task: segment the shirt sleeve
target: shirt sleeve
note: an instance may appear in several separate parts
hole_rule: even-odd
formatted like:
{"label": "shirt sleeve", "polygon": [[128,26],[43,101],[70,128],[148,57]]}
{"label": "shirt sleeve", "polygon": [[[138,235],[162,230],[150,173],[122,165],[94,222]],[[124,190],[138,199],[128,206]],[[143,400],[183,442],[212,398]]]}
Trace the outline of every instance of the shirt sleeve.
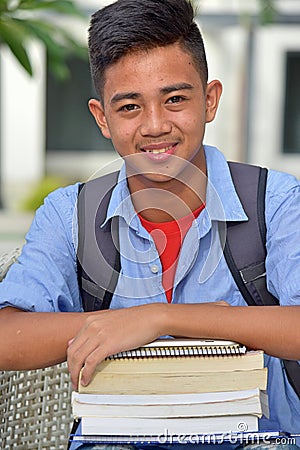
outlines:
{"label": "shirt sleeve", "polygon": [[269,171],[266,196],[267,249],[266,267],[268,288],[272,294],[276,296],[282,305],[300,305],[300,195],[300,184],[298,180],[290,175],[274,171]]}
{"label": "shirt sleeve", "polygon": [[82,311],[77,279],[76,256],[76,238],[77,222],[76,205],[78,188],[78,184],[56,190],[45,199],[44,204],[37,210],[32,224],[26,236],[26,242],[16,263],[10,269],[6,277],[0,285],[0,307],[13,306],[24,310],[40,312],[73,311]]}

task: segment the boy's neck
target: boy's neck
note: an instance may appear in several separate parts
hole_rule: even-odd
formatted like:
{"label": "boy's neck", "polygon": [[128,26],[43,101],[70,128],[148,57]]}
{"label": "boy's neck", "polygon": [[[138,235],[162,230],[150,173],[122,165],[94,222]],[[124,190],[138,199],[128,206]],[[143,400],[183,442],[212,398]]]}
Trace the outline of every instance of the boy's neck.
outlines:
{"label": "boy's neck", "polygon": [[142,175],[136,175],[128,178],[128,183],[131,194],[132,201],[135,209],[144,219],[155,222],[166,222],[179,219],[183,217],[187,216],[204,204],[206,200],[206,192],[207,180],[206,173],[204,173],[197,168],[191,170],[187,177],[181,177],[181,180],[171,179],[165,182],[157,183],[152,182]]}

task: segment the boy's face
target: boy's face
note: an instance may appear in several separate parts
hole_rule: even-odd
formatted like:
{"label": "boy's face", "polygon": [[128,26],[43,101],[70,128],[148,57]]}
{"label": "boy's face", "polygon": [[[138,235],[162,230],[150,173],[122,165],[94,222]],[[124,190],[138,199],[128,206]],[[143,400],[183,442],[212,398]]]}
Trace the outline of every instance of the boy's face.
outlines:
{"label": "boy's face", "polygon": [[122,157],[129,157],[129,161],[135,157],[137,170],[143,172],[147,178],[154,182],[166,181],[166,176],[175,177],[183,168],[185,160],[191,162],[205,172],[202,142],[206,123],[214,119],[222,89],[219,81],[214,81],[208,84],[205,90],[200,76],[195,67],[191,56],[182,50],[178,44],[174,44],[164,47],[159,47],[148,51],[129,54],[107,69],[103,97],[103,105],[98,101],[93,99],[89,103],[90,109],[105,137],[111,139],[116,150]]}

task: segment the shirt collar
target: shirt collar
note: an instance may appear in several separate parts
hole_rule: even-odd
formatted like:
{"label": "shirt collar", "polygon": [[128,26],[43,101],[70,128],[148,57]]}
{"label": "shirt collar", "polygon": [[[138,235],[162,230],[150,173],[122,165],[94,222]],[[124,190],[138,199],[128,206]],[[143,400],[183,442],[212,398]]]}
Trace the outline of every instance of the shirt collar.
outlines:
{"label": "shirt collar", "polygon": [[[206,210],[211,220],[226,221],[246,221],[248,218],[245,212],[235,189],[234,185],[226,159],[221,152],[214,147],[205,145],[204,148],[207,167],[208,182],[206,196]],[[140,226],[140,222],[134,208],[131,200],[126,177],[126,171],[125,164],[123,164],[120,171],[117,184],[113,190],[107,213],[106,219],[103,225],[114,216],[119,215],[133,228],[142,233],[144,228]]]}
{"label": "shirt collar", "polygon": [[141,227],[140,226],[140,222],[137,215],[132,203],[126,177],[126,170],[125,163],[123,163],[119,174],[117,183],[115,187],[112,192],[111,199],[108,207],[106,219],[102,226],[104,226],[111,218],[115,216],[119,216],[123,218],[126,222],[130,226],[138,231]]}
{"label": "shirt collar", "polygon": [[245,212],[235,189],[228,164],[223,154],[214,147],[205,145],[204,148],[206,160],[208,181],[206,197],[206,208],[211,220],[228,221],[246,221],[248,218]]}

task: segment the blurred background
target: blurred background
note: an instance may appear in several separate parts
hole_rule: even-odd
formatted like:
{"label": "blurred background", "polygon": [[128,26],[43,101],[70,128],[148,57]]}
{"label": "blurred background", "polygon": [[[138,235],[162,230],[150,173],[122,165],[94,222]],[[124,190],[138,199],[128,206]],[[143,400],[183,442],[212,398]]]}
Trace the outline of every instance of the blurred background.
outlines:
{"label": "blurred background", "polygon": [[[90,78],[86,45],[89,14],[112,1],[90,0],[0,0],[0,253],[21,244],[34,212],[48,192],[60,186],[89,178],[96,171],[118,157],[109,142],[102,137],[87,109],[88,99],[95,95]],[[218,147],[229,159],[257,164],[292,173],[300,178],[300,0],[193,0],[197,10],[197,20],[204,36],[209,66],[209,79],[219,78],[222,82],[224,90],[218,115],[215,121],[207,127],[205,142]]]}

